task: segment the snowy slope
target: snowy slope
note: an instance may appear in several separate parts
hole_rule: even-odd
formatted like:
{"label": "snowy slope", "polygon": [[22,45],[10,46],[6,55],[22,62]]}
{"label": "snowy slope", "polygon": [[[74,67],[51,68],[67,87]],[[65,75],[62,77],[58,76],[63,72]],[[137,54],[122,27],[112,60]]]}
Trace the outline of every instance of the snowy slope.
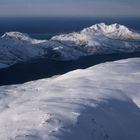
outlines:
{"label": "snowy slope", "polygon": [[139,140],[140,136],[140,58],[129,59],[97,65],[84,70],[77,70],[64,75],[42,80],[35,81],[27,83],[21,85],[5,86],[0,87],[0,140],[94,140]]}
{"label": "snowy slope", "polygon": [[4,34],[0,39],[0,63],[4,64],[8,66],[9,66],[22,61],[27,61],[31,59],[46,57],[47,57],[55,59],[67,60],[76,59],[80,57],[80,56],[84,56],[98,54],[118,53],[123,52],[136,52],[140,51],[140,33],[137,32],[130,29],[122,25],[117,24],[107,25],[103,23],[100,23],[84,29],[82,31],[75,33],[65,34],[52,37],[52,39],[48,40],[41,40],[33,39],[26,34],[21,33],[17,32],[9,32]]}

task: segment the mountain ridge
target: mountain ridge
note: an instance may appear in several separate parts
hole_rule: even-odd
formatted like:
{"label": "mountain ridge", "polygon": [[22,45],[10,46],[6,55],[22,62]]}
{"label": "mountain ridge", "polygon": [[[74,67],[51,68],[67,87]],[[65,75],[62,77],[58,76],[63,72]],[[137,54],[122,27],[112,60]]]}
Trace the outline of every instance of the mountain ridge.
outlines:
{"label": "mountain ridge", "polygon": [[5,65],[6,66],[10,66],[16,63],[24,61],[27,61],[31,59],[38,58],[46,57],[51,59],[68,60],[72,60],[77,59],[82,56],[92,55],[97,54],[106,54],[126,52],[139,52],[140,50],[140,33],[139,33],[119,24],[106,25],[105,23],[98,23],[100,24],[91,25],[93,26],[84,29],[79,32],[75,32],[67,34],[57,35],[53,37],[49,40],[39,40],[31,38],[29,35],[18,32],[8,32],[1,36],[0,41],[0,64],[4,64],[1,68]]}

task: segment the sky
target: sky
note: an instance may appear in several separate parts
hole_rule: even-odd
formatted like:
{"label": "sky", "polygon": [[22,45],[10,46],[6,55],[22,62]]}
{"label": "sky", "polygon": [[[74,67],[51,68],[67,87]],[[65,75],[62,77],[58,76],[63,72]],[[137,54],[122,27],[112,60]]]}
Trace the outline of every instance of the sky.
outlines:
{"label": "sky", "polygon": [[140,17],[140,0],[0,0],[0,16],[3,17],[11,17],[16,16],[20,17],[25,16],[30,16],[45,17],[43,16],[50,17],[63,16],[70,17],[68,16],[93,17],[97,17],[101,16],[108,17],[112,16],[113,17]]}

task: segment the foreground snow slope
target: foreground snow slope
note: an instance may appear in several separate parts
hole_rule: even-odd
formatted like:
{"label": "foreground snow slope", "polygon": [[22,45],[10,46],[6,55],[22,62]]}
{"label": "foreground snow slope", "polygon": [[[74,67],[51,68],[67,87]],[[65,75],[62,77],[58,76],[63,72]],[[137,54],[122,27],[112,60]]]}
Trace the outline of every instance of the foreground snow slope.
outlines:
{"label": "foreground snow slope", "polygon": [[94,140],[139,140],[140,136],[140,58],[135,58],[102,64],[83,70],[77,70],[64,75],[42,80],[35,81],[19,85],[5,86],[0,87],[0,140]]}
{"label": "foreground snow slope", "polygon": [[24,34],[17,32],[9,32],[4,34],[0,39],[0,63],[5,64],[5,66],[9,66],[19,62],[42,57],[46,57],[56,59],[68,60],[80,58],[78,57],[83,56],[98,54],[120,53],[121,52],[139,52],[140,50],[140,33],[136,31],[134,31],[122,25],[117,24],[107,25],[103,23],[99,23],[101,24],[96,24],[88,28],[86,28],[79,32],[67,34],[60,35],[52,37],[52,39],[48,40],[39,40],[33,39],[26,34]]}

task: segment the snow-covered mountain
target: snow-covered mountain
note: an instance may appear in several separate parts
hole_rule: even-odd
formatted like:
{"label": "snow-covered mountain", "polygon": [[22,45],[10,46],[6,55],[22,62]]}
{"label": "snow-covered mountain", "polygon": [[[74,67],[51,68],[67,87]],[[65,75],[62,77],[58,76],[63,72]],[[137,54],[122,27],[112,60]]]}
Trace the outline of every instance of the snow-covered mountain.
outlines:
{"label": "snow-covered mountain", "polygon": [[4,34],[0,39],[0,68],[6,67],[19,62],[22,61],[27,61],[30,59],[45,57],[46,57],[65,60],[76,59],[82,56],[97,54],[117,53],[124,52],[135,52],[140,51],[140,33],[137,32],[129,29],[127,27],[118,24],[106,25],[104,23],[100,23],[84,29],[82,31],[75,33],[65,34],[52,37],[52,39],[48,40],[41,40],[33,39],[26,34],[18,33],[20,32],[9,32]]}
{"label": "snow-covered mountain", "polygon": [[140,136],[140,65],[140,58],[129,59],[97,65],[87,69],[73,71],[61,76],[31,82],[19,85],[5,86],[0,87],[0,140],[94,140],[139,140]]}
{"label": "snow-covered mountain", "polygon": [[111,25],[107,25],[104,23],[99,23],[101,24],[96,24],[90,27],[83,30],[82,32],[85,33],[89,31],[94,33],[95,32],[101,34],[102,34],[107,37],[109,38],[123,40],[140,40],[140,34],[132,30],[127,28],[127,27],[116,23]]}
{"label": "snow-covered mountain", "polygon": [[71,47],[72,48],[65,46],[57,41],[49,40],[38,40],[30,38],[27,34],[25,34],[17,32],[8,32],[10,33],[5,33],[0,39],[0,68],[6,67],[22,61],[27,61],[31,59],[46,57],[58,59],[75,59],[83,55],[83,53]]}
{"label": "snow-covered mountain", "polygon": [[63,44],[70,46],[74,46],[82,51],[86,52],[86,54],[91,54],[89,55],[96,54],[115,53],[122,52],[129,52],[140,51],[140,33],[133,31],[122,25],[117,24],[107,25],[103,24],[105,23],[100,23],[84,29],[78,33],[73,33],[56,36],[55,35],[52,39],[60,42]]}
{"label": "snow-covered mountain", "polygon": [[38,43],[37,40],[32,39],[27,35],[21,33],[15,32],[8,32],[10,33],[5,33],[0,39],[0,60],[3,64],[3,62],[7,64],[11,64],[16,62],[28,60],[30,58],[35,57],[41,55],[42,55],[41,49],[36,47],[35,48],[36,41],[38,45]]}

